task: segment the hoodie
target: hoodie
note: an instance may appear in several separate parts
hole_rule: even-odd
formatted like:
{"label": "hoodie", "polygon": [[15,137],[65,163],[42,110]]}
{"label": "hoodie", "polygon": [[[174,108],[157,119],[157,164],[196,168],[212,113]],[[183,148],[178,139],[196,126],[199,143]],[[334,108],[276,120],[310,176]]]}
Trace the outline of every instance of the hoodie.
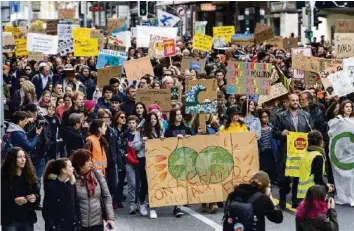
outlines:
{"label": "hoodie", "polygon": [[32,138],[29,137],[23,128],[11,122],[6,132],[11,134],[10,137],[11,143],[13,147],[20,147],[24,149],[27,153],[29,153],[33,150],[34,150],[39,140],[40,136],[36,133],[34,137]]}

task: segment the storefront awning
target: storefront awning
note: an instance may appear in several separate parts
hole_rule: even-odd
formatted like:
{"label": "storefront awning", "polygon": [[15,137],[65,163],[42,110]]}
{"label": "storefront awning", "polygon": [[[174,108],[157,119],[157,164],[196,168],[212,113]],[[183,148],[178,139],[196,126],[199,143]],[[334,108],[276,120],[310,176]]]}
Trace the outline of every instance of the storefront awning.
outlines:
{"label": "storefront awning", "polygon": [[199,2],[201,1],[160,1],[155,5],[157,6],[161,6],[172,5],[187,4],[192,3]]}

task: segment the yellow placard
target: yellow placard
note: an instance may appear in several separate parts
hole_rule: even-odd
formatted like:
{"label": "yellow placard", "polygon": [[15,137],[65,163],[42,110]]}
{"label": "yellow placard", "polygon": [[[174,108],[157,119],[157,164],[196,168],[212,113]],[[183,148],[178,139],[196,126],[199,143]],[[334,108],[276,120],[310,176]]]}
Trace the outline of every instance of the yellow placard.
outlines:
{"label": "yellow placard", "polygon": [[15,39],[15,44],[16,48],[15,53],[17,57],[22,56],[28,55],[29,53],[27,49],[27,38],[21,38],[19,39]]}
{"label": "yellow placard", "polygon": [[285,176],[298,177],[299,177],[299,164],[301,159],[307,151],[308,143],[308,134],[306,133],[294,132],[289,132],[288,136],[287,137],[287,155],[285,172]]}
{"label": "yellow placard", "polygon": [[231,42],[231,38],[235,33],[235,26],[221,26],[217,27],[213,27],[213,36],[214,38],[218,38],[222,37],[224,38],[226,42]]}
{"label": "yellow placard", "polygon": [[89,38],[84,38],[74,39],[74,55],[77,56],[97,56],[98,54],[98,39],[96,38],[91,38],[87,37]]}
{"label": "yellow placard", "polygon": [[74,39],[85,38],[90,38],[91,36],[91,28],[72,28],[72,34]]}
{"label": "yellow placard", "polygon": [[195,34],[193,40],[193,48],[197,50],[204,51],[210,51],[212,48],[213,42],[213,38],[210,36],[205,35],[198,32],[196,33]]}
{"label": "yellow placard", "polygon": [[13,36],[18,37],[21,33],[22,29],[21,27],[5,26],[4,28],[4,32],[11,32]]}

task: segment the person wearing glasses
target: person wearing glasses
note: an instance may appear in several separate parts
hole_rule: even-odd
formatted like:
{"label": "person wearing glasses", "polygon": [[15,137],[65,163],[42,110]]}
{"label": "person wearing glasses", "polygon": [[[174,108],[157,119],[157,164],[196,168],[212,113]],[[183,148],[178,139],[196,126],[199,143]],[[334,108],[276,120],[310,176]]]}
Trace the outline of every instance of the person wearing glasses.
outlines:
{"label": "person wearing glasses", "polygon": [[33,73],[31,65],[27,64],[24,68],[23,75],[27,76],[29,79],[32,79],[33,75]]}

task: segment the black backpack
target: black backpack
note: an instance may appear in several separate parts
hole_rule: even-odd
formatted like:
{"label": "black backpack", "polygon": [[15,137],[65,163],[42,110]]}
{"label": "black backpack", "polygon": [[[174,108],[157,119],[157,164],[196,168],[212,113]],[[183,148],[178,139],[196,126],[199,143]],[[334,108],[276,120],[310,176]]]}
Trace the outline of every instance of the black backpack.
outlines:
{"label": "black backpack", "polygon": [[252,204],[261,196],[264,195],[260,192],[256,192],[246,201],[242,201],[241,197],[234,200],[232,198],[235,192],[231,192],[228,196],[224,209],[223,226],[223,230],[226,231],[256,231],[257,229],[257,217],[255,216],[254,209]]}

